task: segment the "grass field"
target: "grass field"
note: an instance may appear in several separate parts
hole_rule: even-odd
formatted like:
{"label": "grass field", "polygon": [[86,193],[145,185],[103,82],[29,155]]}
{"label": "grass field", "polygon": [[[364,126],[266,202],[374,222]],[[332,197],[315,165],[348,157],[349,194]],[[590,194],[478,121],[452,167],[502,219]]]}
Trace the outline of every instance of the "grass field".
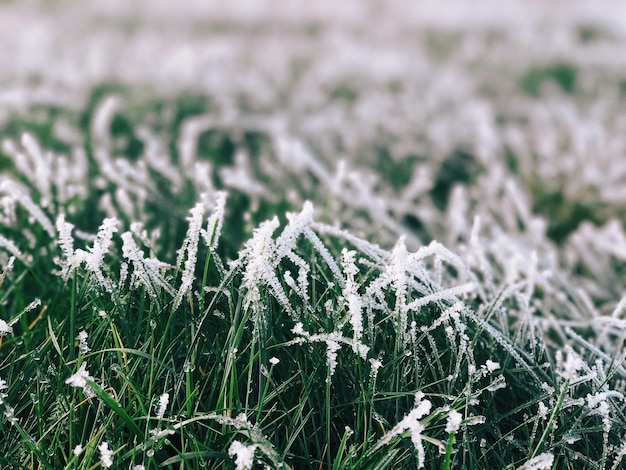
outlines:
{"label": "grass field", "polygon": [[302,9],[294,2],[184,3],[154,2],[1,2],[0,13],[0,469],[257,469],[626,469],[626,348],[626,224],[626,80],[622,62],[626,31],[618,2],[572,3],[486,2],[483,7],[452,0],[450,11],[433,3],[326,1]]}

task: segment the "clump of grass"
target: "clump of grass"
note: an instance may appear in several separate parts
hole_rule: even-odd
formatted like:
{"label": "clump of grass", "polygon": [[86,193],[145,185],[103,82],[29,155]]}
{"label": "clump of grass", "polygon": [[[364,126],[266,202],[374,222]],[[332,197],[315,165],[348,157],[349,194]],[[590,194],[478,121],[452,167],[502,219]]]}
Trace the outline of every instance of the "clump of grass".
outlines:
{"label": "clump of grass", "polygon": [[[332,174],[303,144],[269,128],[219,130],[212,118],[181,105],[190,115],[161,125],[164,142],[124,114],[119,95],[106,95],[91,103],[88,119],[76,124],[83,139],[51,152],[33,131],[5,141],[3,148],[11,167],[1,179],[0,292],[1,466],[11,468],[111,468],[208,467],[332,468],[619,468],[624,452],[624,389],[622,301],[608,317],[593,310],[606,291],[600,281],[587,291],[562,274],[560,262],[515,182],[474,171],[473,157],[461,156],[441,165],[432,188],[414,180],[426,178],[417,168],[407,183],[407,201],[429,195],[441,212],[421,213],[433,234],[443,224],[433,214],[440,214],[450,228],[449,248],[435,241],[412,249],[417,240],[401,237],[387,249],[328,222],[328,213],[365,214],[362,220],[378,219],[391,234],[397,229],[392,201],[379,180],[342,162]],[[594,275],[621,253],[624,232],[610,225],[601,232],[585,226],[572,237],[570,255],[591,252],[585,244],[597,237],[599,266],[581,255],[566,261]],[[475,218],[472,227],[462,225],[477,177],[491,179],[501,211]],[[317,184],[327,185],[333,199],[325,209],[302,199]],[[292,199],[272,197],[272,183],[299,180],[303,187]],[[584,337],[573,328],[589,328]],[[285,168],[270,168],[278,160]]]}

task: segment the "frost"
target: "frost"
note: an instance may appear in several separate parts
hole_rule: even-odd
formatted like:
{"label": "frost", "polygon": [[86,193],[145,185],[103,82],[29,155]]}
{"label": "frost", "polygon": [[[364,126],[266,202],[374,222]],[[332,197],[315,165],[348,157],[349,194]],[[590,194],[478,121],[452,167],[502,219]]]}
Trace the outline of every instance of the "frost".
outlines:
{"label": "frost", "polygon": [[84,389],[88,387],[87,380],[91,381],[95,380],[90,375],[86,368],[86,363],[83,362],[77,372],[75,373],[67,379],[66,379],[65,383],[75,387]]}
{"label": "frost", "polygon": [[423,395],[419,392],[416,396],[416,407],[407,415],[376,443],[375,449],[378,449],[390,443],[393,438],[401,435],[406,432],[409,432],[411,440],[418,454],[418,468],[423,468],[425,463],[425,452],[423,446],[421,434],[426,428],[418,421],[430,412],[432,406],[430,400],[423,400]]}
{"label": "frost", "polygon": [[494,392],[500,389],[506,388],[506,381],[504,376],[500,375],[500,376],[496,377],[494,381],[487,387],[487,391]]}
{"label": "frost", "polygon": [[204,207],[200,202],[190,211],[189,226],[186,237],[178,253],[177,266],[180,270],[186,253],[186,257],[180,287],[174,300],[174,309],[177,309],[183,298],[191,289],[192,284],[195,279],[195,271],[199,238],[201,229],[202,221],[204,214]]}
{"label": "frost", "polygon": [[89,352],[91,350],[87,342],[88,338],[88,334],[85,330],[81,330],[79,333],[77,338],[79,342],[79,349],[81,353],[81,354],[85,354]]}
{"label": "frost", "polygon": [[102,442],[98,447],[100,454],[100,459],[102,467],[109,468],[113,466],[113,451],[109,447],[107,442]]}
{"label": "frost", "polygon": [[133,266],[133,278],[145,286],[148,293],[153,298],[157,296],[156,286],[160,287],[167,292],[170,296],[175,297],[177,293],[168,282],[163,277],[158,271],[169,266],[153,258],[145,258],[143,253],[136,244],[134,240],[131,232],[124,232],[121,237],[123,241],[122,254]]}
{"label": "frost", "polygon": [[24,191],[24,190],[11,180],[6,179],[0,182],[0,193],[4,193],[9,195],[21,204],[42,227],[47,232],[50,237],[54,238],[55,234],[55,229],[51,221],[44,213],[39,206],[35,204],[32,200]]}
{"label": "frost", "polygon": [[[85,263],[86,269],[94,274],[101,286],[108,292],[113,292],[113,285],[110,279],[105,276],[103,272],[103,261],[111,246],[113,234],[117,231],[118,220],[114,218],[105,218],[101,225],[92,246],[86,251],[79,249],[75,251],[73,255],[71,254],[71,245],[67,239],[70,234],[61,234],[60,238],[65,257],[67,259],[65,267],[62,263],[62,275],[65,274],[64,279],[66,279],[68,274],[65,270],[76,266],[81,263]],[[72,229],[65,224],[62,232]]]}
{"label": "frost", "polygon": [[0,337],[1,337],[7,334],[12,334],[13,330],[11,326],[5,321],[1,319],[0,320]]}
{"label": "frost", "polygon": [[230,457],[235,459],[236,470],[251,470],[255,460],[254,457],[255,452],[258,446],[254,444],[247,446],[236,440],[235,439],[229,448],[228,453]]}
{"label": "frost", "polygon": [[549,452],[544,452],[531,459],[523,465],[516,470],[551,470],[554,460],[554,455]]}
{"label": "frost", "polygon": [[490,361],[492,360],[487,360],[485,364],[485,366],[488,372],[491,373],[495,371],[500,368],[500,364],[498,362]]}
{"label": "frost", "polygon": [[169,394],[167,393],[163,393],[159,398],[157,410],[156,415],[157,418],[161,419],[165,416],[165,412],[169,403]]}
{"label": "frost", "polygon": [[365,360],[369,351],[369,347],[363,344],[358,344],[355,348],[355,341],[344,337],[341,333],[336,332],[317,334],[312,335],[304,330],[302,323],[298,322],[291,331],[293,333],[302,337],[302,339],[311,342],[324,342],[327,347],[327,357],[330,377],[334,374],[334,373],[338,364],[337,358],[337,354],[343,344],[351,345],[355,353]]}
{"label": "frost", "polygon": [[455,410],[451,410],[448,416],[445,429],[445,432],[450,433],[456,433],[459,429],[463,419],[463,415]]}
{"label": "frost", "polygon": [[580,356],[571,349],[571,347],[566,347],[564,351],[567,356],[564,362],[562,358],[562,352],[558,350],[556,356],[559,369],[559,375],[563,378],[570,381],[578,378],[578,371],[584,366],[584,362]]}
{"label": "frost", "polygon": [[215,207],[208,219],[206,231],[202,231],[206,245],[213,250],[217,248],[221,234],[224,218],[227,193],[223,191],[219,191],[216,196]]}
{"label": "frost", "polygon": [[13,255],[13,257],[18,259],[24,263],[28,265],[31,261],[30,257],[22,253],[15,244],[15,243],[1,235],[0,236],[0,248],[3,248]]}

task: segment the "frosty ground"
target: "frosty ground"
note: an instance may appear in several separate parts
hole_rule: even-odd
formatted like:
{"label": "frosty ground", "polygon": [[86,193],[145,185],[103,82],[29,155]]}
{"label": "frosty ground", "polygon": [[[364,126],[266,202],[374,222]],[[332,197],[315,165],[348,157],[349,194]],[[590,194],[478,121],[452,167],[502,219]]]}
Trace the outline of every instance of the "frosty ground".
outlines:
{"label": "frosty ground", "polygon": [[6,2],[0,4],[0,430],[0,467],[57,469],[256,468],[372,469],[391,468],[619,469],[626,453],[625,380],[626,142],[624,48],[626,29],[624,7],[614,1],[530,4],[526,2],[422,2],[319,2],[306,8],[294,1],[260,1],[223,4],[190,2]]}

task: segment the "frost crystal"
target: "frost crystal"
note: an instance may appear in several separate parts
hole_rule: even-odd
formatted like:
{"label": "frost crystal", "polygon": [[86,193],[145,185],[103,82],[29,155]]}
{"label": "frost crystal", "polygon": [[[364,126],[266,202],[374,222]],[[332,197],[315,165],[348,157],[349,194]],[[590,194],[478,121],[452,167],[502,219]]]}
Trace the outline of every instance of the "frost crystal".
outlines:
{"label": "frost crystal", "polygon": [[87,380],[93,380],[93,377],[90,376],[86,368],[86,364],[82,363],[78,371],[71,376],[67,379],[66,379],[65,383],[70,385],[74,387],[77,387],[85,389],[87,386]]}
{"label": "frost crystal", "polygon": [[226,198],[227,194],[223,191],[219,191],[216,198],[215,207],[211,215],[209,216],[207,224],[207,230],[202,232],[207,246],[214,250],[216,249],[218,244],[221,233],[225,211]]}
{"label": "frost crystal", "polygon": [[174,301],[174,309],[178,308],[183,298],[191,289],[195,276],[195,271],[199,238],[204,214],[204,207],[202,203],[198,203],[190,212],[190,216],[187,220],[189,221],[189,226],[186,237],[179,252],[177,263],[178,268],[181,268],[182,262],[186,251],[186,258],[180,287]]}
{"label": "frost crystal", "polygon": [[517,469],[518,470],[547,470],[551,469],[554,461],[554,455],[549,452],[545,452],[533,458]]}
{"label": "frost crystal", "polygon": [[56,221],[56,227],[59,234],[58,242],[57,242],[61,249],[64,259],[55,261],[61,266],[61,270],[60,274],[64,281],[67,281],[75,263],[73,243],[74,242],[71,233],[74,226],[66,221],[64,214],[60,214]]}
{"label": "frost crystal", "polygon": [[90,351],[90,349],[87,342],[88,338],[88,334],[85,330],[81,330],[78,335],[77,339],[79,340],[79,349],[82,354],[85,354]]}
{"label": "frost crystal", "polygon": [[240,254],[240,259],[246,266],[243,278],[243,285],[246,291],[246,304],[254,309],[253,318],[256,324],[264,319],[258,315],[257,306],[260,299],[260,293],[259,289],[261,285],[267,285],[276,299],[289,314],[293,316],[293,309],[274,270],[274,263],[276,259],[277,242],[273,240],[272,235],[279,225],[278,217],[261,223],[259,227],[253,230],[253,237],[245,245],[244,249]]}
{"label": "frost crystal", "polygon": [[105,218],[99,228],[98,234],[93,246],[90,250],[90,253],[86,260],[87,265],[90,270],[94,272],[100,271],[105,254],[107,253],[111,244],[113,233],[118,232],[117,227],[118,221],[114,218]]}
{"label": "frost crystal", "polygon": [[332,376],[334,373],[338,364],[337,357],[337,353],[341,348],[341,344],[348,344],[353,347],[353,349],[362,359],[366,359],[369,351],[369,347],[361,343],[355,349],[354,345],[355,345],[354,341],[346,338],[339,332],[324,333],[312,335],[305,331],[301,322],[298,322],[292,329],[292,333],[300,336],[304,339],[310,342],[322,342],[326,343],[327,349],[327,356],[329,367],[330,376]]}
{"label": "frost crystal", "polygon": [[122,253],[124,257],[132,263],[134,269],[133,274],[133,278],[145,286],[148,294],[152,297],[156,297],[157,293],[155,287],[158,286],[162,288],[173,297],[176,296],[176,291],[168,283],[158,271],[168,266],[157,259],[151,258],[146,259],[134,240],[131,232],[124,232],[121,237],[123,241]]}
{"label": "frost crystal", "polygon": [[398,338],[400,339],[401,349],[405,348],[408,323],[408,312],[406,294],[407,290],[406,283],[407,258],[408,254],[403,238],[400,238],[393,249],[391,258],[390,273],[396,293],[396,303],[395,308],[398,313],[400,321],[398,327]]}
{"label": "frost crystal", "polygon": [[13,241],[10,240],[1,235],[0,236],[0,248],[3,248],[13,255],[13,257],[18,259],[26,264],[30,263],[29,257],[23,254],[18,248]]}
{"label": "frost crystal", "polygon": [[44,229],[51,237],[55,237],[55,228],[50,220],[39,207],[33,202],[31,198],[20,189],[17,184],[10,180],[5,180],[0,183],[0,191],[8,194],[16,200],[20,202],[21,204]]}
{"label": "frost crystal", "polygon": [[258,446],[255,444],[247,446],[236,440],[234,440],[229,448],[228,453],[230,457],[235,459],[236,470],[251,470],[254,463],[254,457],[255,451]]}
{"label": "frost crystal", "polygon": [[164,417],[165,412],[169,403],[169,395],[168,393],[164,393],[159,397],[159,401],[157,410],[156,417],[160,419]]}
{"label": "frost crystal", "polygon": [[494,362],[490,360],[487,360],[485,364],[485,366],[488,372],[491,373],[500,368],[500,364],[498,362]]}
{"label": "frost crystal", "polygon": [[387,445],[396,436],[398,436],[408,431],[410,434],[411,440],[418,454],[418,468],[424,467],[425,461],[425,452],[423,447],[421,435],[425,428],[419,420],[430,412],[432,406],[430,400],[423,400],[423,394],[419,392],[416,396],[416,407],[396,425],[384,436],[376,443],[375,450]]}
{"label": "frost crystal", "polygon": [[97,447],[100,452],[100,457],[101,465],[105,468],[110,468],[113,464],[112,455],[113,457],[113,451],[109,447],[107,442],[103,442]]}
{"label": "frost crystal", "polygon": [[361,344],[363,332],[362,300],[358,292],[358,285],[353,278],[359,272],[355,262],[356,251],[349,251],[344,248],[342,252],[342,263],[346,277],[343,295],[348,304],[349,320],[353,330],[354,336],[353,350],[357,352]]}
{"label": "frost crystal", "polygon": [[455,433],[459,430],[463,417],[463,415],[455,410],[451,410],[448,416],[446,425],[445,432],[450,433]]}
{"label": "frost crystal", "polygon": [[1,319],[0,320],[0,337],[1,337],[7,334],[11,334],[13,331],[12,327],[5,321]]}
{"label": "frost crystal", "polygon": [[556,356],[559,369],[558,374],[563,378],[567,380],[572,380],[578,377],[578,371],[584,366],[584,362],[580,356],[574,352],[572,348],[568,346],[566,346],[565,350],[567,357],[563,363],[562,356],[562,352],[558,350]]}

